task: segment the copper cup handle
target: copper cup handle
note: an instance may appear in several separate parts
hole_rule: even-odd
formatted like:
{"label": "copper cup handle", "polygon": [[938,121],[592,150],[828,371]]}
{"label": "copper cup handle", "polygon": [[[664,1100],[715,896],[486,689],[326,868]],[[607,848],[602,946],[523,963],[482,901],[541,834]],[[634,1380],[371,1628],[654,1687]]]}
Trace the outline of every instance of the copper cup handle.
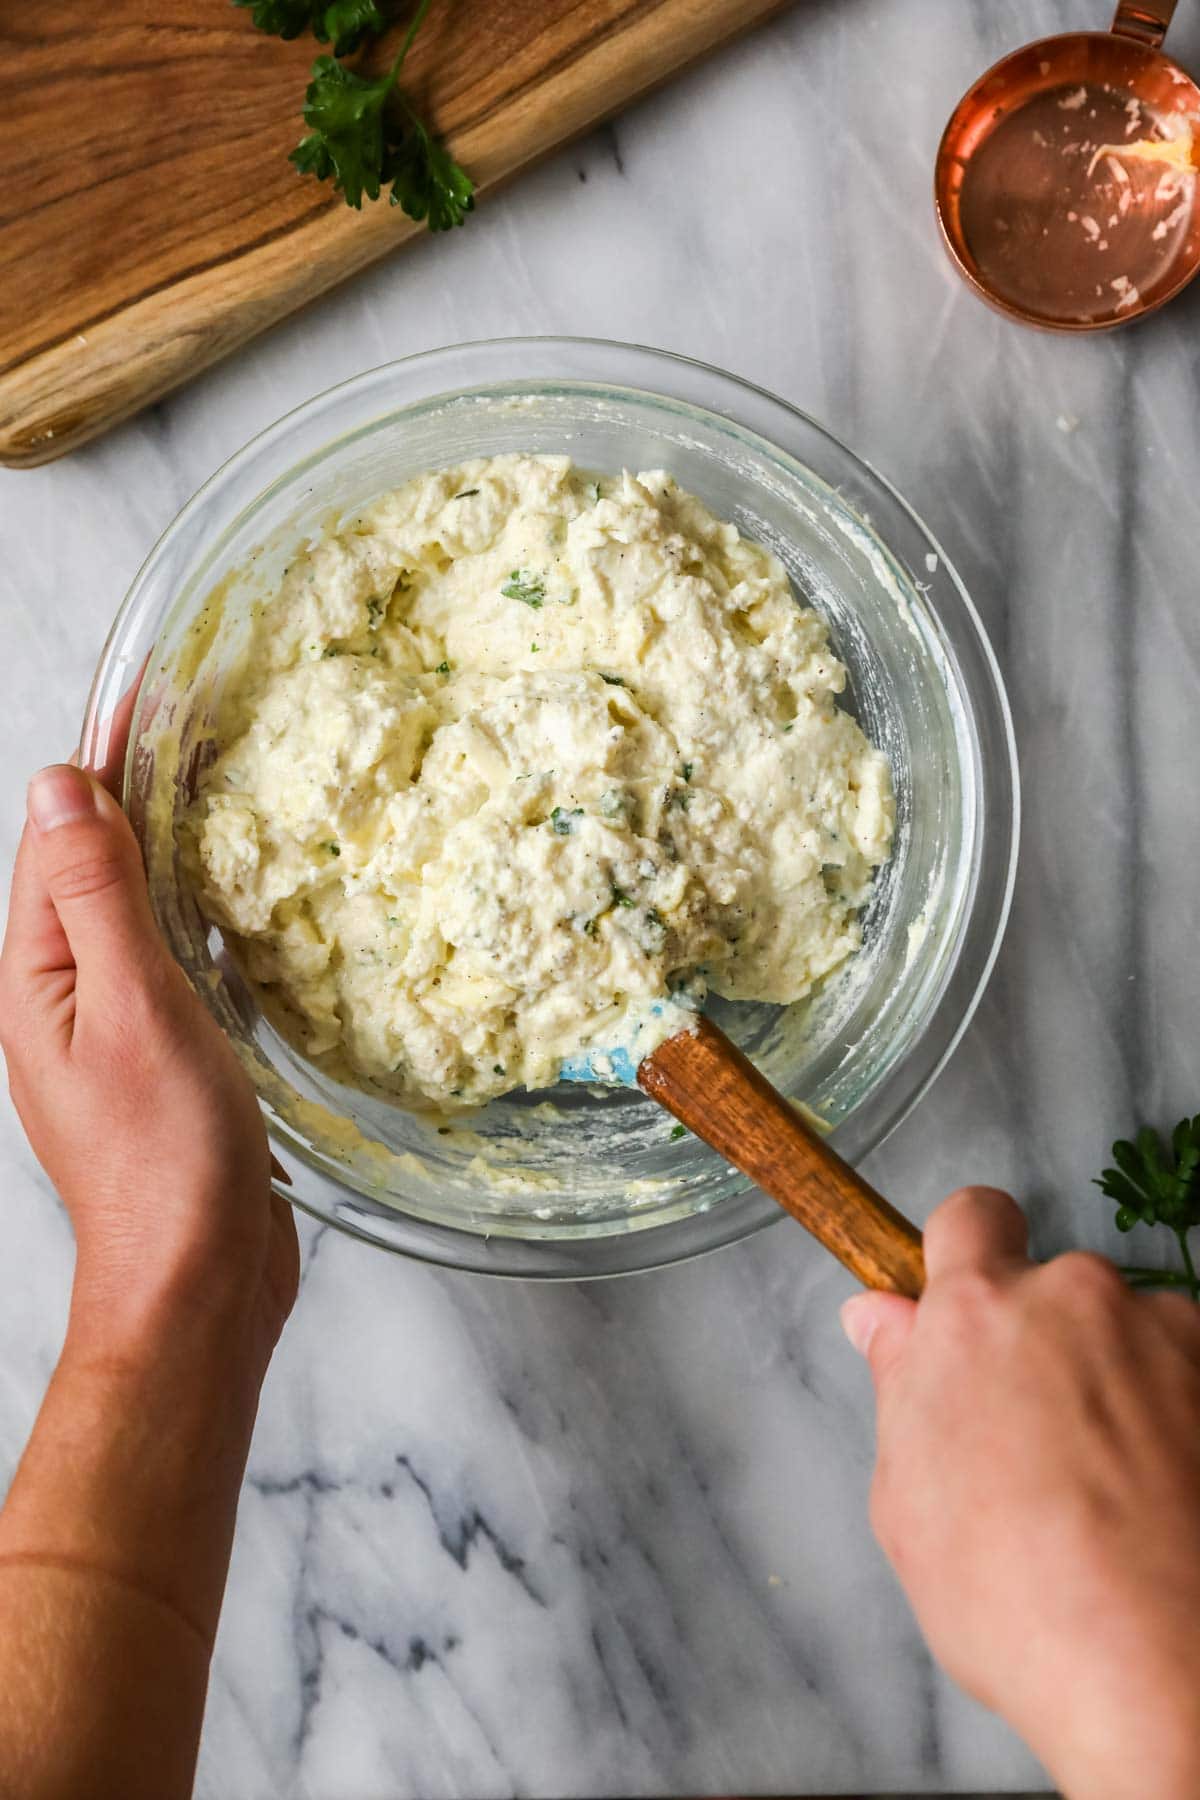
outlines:
{"label": "copper cup handle", "polygon": [[1176,0],[1119,0],[1111,28],[1113,33],[1131,38],[1151,48],[1157,49],[1161,46],[1175,10]]}

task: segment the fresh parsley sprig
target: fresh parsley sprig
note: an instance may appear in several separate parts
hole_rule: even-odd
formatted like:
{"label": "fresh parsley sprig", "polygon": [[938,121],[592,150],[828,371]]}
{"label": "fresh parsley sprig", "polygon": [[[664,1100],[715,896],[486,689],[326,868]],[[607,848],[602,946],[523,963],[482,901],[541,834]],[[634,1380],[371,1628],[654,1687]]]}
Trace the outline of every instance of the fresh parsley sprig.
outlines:
{"label": "fresh parsley sprig", "polygon": [[1167,1147],[1153,1128],[1142,1129],[1134,1141],[1120,1140],[1111,1146],[1115,1167],[1106,1168],[1094,1184],[1117,1203],[1116,1227],[1125,1234],[1139,1224],[1166,1226],[1177,1238],[1183,1265],[1182,1271],[1127,1266],[1123,1272],[1134,1286],[1145,1287],[1168,1286],[1187,1288],[1193,1299],[1200,1300],[1200,1284],[1189,1243],[1189,1233],[1200,1221],[1200,1114],[1179,1122]]}
{"label": "fresh parsley sprig", "polygon": [[333,50],[314,61],[302,114],[308,132],[290,158],[301,172],[329,182],[351,207],[360,210],[364,196],[373,201],[390,187],[390,202],[437,232],[461,225],[474,206],[474,183],[412,106],[399,85],[404,62],[429,10],[431,0],[420,0],[392,66],[378,79],[361,74],[340,60],[385,30],[389,21],[376,0],[233,0],[250,11],[253,23],[261,30],[291,40],[307,30]]}

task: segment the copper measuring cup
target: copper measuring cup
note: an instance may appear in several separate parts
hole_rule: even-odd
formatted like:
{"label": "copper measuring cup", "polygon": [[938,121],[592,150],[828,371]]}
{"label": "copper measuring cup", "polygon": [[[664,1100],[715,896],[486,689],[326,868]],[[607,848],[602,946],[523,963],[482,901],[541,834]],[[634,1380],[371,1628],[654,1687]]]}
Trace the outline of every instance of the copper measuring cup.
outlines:
{"label": "copper measuring cup", "polygon": [[945,128],[935,167],[935,204],[946,246],[962,278],[987,303],[1025,324],[1061,331],[1096,331],[1129,322],[1164,304],[1184,287],[1200,269],[1200,175],[1167,164],[1114,153],[1123,145],[1194,135],[1200,160],[1200,87],[1160,49],[1177,0],[1120,0],[1110,31],[1062,34],[1027,45],[998,62],[963,96]]}

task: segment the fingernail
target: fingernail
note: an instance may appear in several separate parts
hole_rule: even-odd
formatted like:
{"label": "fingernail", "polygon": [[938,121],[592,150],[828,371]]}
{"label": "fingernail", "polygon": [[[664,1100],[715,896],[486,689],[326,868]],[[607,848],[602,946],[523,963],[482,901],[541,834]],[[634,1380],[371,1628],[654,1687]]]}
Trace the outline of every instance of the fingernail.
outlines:
{"label": "fingernail", "polygon": [[842,1304],[840,1318],[845,1335],[854,1349],[865,1356],[877,1328],[877,1315],[870,1295],[856,1295]]}
{"label": "fingernail", "polygon": [[95,810],[95,797],[91,783],[83,773],[70,765],[60,764],[42,770],[30,781],[27,799],[28,816],[37,830],[44,833],[91,816]]}

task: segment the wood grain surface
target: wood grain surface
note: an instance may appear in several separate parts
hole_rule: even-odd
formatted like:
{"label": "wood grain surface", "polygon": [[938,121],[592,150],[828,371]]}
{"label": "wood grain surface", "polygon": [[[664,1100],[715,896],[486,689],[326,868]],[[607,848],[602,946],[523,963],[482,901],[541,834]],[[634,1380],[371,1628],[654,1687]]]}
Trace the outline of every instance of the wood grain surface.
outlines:
{"label": "wood grain surface", "polygon": [[[55,0],[54,6],[0,9],[0,50],[8,99],[0,107],[0,164],[6,173],[0,228],[0,461],[19,466],[46,462],[111,426],[424,228],[383,202],[354,213],[286,160],[303,131],[299,110],[315,43],[266,38],[227,0]],[[785,0],[438,0],[406,65],[406,88],[443,130],[485,197],[499,181],[606,116],[716,45],[780,8]],[[374,60],[386,61],[390,36]]]}
{"label": "wood grain surface", "polygon": [[683,1032],[665,1042],[639,1065],[638,1082],[642,1089],[769,1194],[830,1251],[864,1286],[917,1298],[925,1285],[921,1233],[804,1122],[792,1104],[779,1094],[737,1047],[711,1022],[702,1018],[695,1033]]}

